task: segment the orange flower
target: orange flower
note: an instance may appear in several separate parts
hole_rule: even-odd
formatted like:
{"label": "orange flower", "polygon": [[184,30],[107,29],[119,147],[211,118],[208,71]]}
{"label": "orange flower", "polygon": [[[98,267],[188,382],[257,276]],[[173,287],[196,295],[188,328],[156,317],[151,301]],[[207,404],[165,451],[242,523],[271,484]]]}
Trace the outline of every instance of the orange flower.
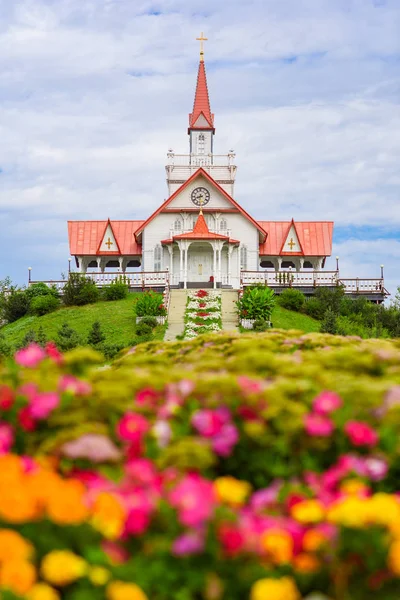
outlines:
{"label": "orange flower", "polygon": [[127,583],[120,581],[114,581],[109,584],[107,588],[107,600],[148,600],[148,598],[140,587],[133,583]]}
{"label": "orange flower", "polygon": [[284,530],[276,529],[272,529],[265,532],[261,537],[261,546],[276,564],[289,563],[293,556],[293,540],[291,535]]}
{"label": "orange flower", "polygon": [[4,563],[0,569],[0,587],[8,589],[18,595],[26,594],[32,587],[36,580],[36,572],[34,566],[28,562],[23,560],[12,560]]}
{"label": "orange flower", "polygon": [[304,550],[311,552],[315,552],[325,543],[327,538],[320,530],[316,529],[310,529],[304,534],[303,541],[303,546]]}
{"label": "orange flower", "polygon": [[32,587],[28,593],[27,598],[29,600],[60,600],[60,596],[58,592],[52,587],[45,583],[40,582],[36,584]]}
{"label": "orange flower", "polygon": [[33,546],[18,533],[10,529],[0,529],[0,563],[12,560],[24,560],[29,558],[33,553]]}
{"label": "orange flower", "polygon": [[301,553],[296,556],[293,561],[293,565],[296,571],[307,574],[316,572],[320,566],[320,563],[316,557],[310,554],[305,553]]}
{"label": "orange flower", "polygon": [[85,503],[85,488],[83,484],[76,480],[68,480],[60,483],[58,489],[54,490],[47,500],[47,512],[49,519],[56,523],[63,524],[78,524],[84,522],[88,515],[88,509]]}
{"label": "orange flower", "polygon": [[93,526],[101,532],[106,538],[114,539],[120,536],[124,528],[126,516],[126,511],[122,504],[117,497],[109,493],[103,492],[98,495],[92,508],[92,520]]}
{"label": "orange flower", "polygon": [[29,489],[25,486],[23,481],[10,483],[9,487],[1,488],[0,495],[1,500],[0,505],[0,515],[2,519],[11,523],[24,523],[35,519],[41,514],[36,500],[31,494]]}
{"label": "orange flower", "polygon": [[63,481],[57,473],[47,469],[42,468],[30,474],[26,479],[26,485],[30,492],[36,499],[39,506],[44,508],[49,498],[58,491]]}
{"label": "orange flower", "polygon": [[14,455],[10,454],[5,454],[0,456],[0,486],[7,485],[9,482],[19,480],[24,473],[24,467],[22,462],[19,456]]}
{"label": "orange flower", "polygon": [[395,576],[400,577],[400,541],[396,541],[391,544],[389,551],[388,558],[388,564],[391,570]]}

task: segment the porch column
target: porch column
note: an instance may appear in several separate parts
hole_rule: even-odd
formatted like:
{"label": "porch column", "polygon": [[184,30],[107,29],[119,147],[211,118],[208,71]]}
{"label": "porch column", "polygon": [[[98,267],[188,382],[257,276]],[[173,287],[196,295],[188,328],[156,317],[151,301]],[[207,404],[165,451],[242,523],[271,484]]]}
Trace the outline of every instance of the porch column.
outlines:
{"label": "porch column", "polygon": [[231,285],[231,257],[234,246],[230,245],[228,245],[228,277],[227,281],[228,285]]}
{"label": "porch column", "polygon": [[214,289],[216,288],[217,270],[216,259],[216,255],[217,251],[216,250],[215,243],[214,241],[213,248],[213,279],[214,279],[213,283],[213,287]]}
{"label": "porch column", "polygon": [[120,257],[119,260],[119,267],[122,273],[123,271],[124,273],[123,265],[123,261],[124,261],[123,257]]}
{"label": "porch column", "polygon": [[218,248],[218,278],[222,288],[222,245],[219,241]]}
{"label": "porch column", "polygon": [[97,258],[97,268],[99,272],[101,268],[101,258]]}
{"label": "porch column", "polygon": [[180,259],[180,274],[179,281],[182,282],[183,282],[183,253],[182,242],[179,243]]}
{"label": "porch column", "polygon": [[171,245],[168,245],[168,249],[170,257],[170,266],[169,270],[170,284],[171,286],[173,283],[173,252],[174,248],[172,243]]}
{"label": "porch column", "polygon": [[304,262],[305,262],[304,258],[300,258],[299,261],[299,268],[298,270],[302,271],[304,268]]}
{"label": "porch column", "polygon": [[188,262],[188,248],[187,244],[185,244],[184,253],[184,289],[188,288],[187,287],[187,280]]}

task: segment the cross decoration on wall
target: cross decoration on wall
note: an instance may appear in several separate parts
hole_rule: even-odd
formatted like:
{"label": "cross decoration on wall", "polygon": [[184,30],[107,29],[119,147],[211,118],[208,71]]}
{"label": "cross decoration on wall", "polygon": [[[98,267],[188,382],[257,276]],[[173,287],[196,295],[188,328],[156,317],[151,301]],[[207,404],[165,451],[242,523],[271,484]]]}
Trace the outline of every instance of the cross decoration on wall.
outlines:
{"label": "cross decoration on wall", "polygon": [[291,238],[289,243],[288,244],[290,248],[291,252],[292,251],[295,245],[296,245],[293,239],[294,238]]}
{"label": "cross decoration on wall", "polygon": [[108,246],[108,250],[110,250],[110,249],[113,244],[113,243],[110,238],[110,236],[107,241],[106,243],[105,241],[105,245]]}

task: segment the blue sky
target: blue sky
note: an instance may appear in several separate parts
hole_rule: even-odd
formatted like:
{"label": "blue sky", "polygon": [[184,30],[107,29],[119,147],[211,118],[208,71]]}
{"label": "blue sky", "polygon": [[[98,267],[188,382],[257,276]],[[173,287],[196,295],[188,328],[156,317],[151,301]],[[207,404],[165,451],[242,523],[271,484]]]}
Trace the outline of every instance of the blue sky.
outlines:
{"label": "blue sky", "polygon": [[68,266],[67,219],[146,218],[167,196],[164,167],[168,147],[183,153],[188,152],[187,116],[192,106],[198,59],[197,37],[202,30],[207,34],[206,61],[211,102],[216,122],[215,152],[223,153],[234,147],[238,166],[236,198],[256,219],[335,220],[334,256],[339,254],[342,275],[379,277],[380,264],[384,263],[387,285],[392,293],[400,283],[400,4],[399,0],[247,0],[160,0],[0,0],[0,224],[2,235],[0,250],[0,279],[7,275],[23,284],[30,265],[35,278],[58,279]]}

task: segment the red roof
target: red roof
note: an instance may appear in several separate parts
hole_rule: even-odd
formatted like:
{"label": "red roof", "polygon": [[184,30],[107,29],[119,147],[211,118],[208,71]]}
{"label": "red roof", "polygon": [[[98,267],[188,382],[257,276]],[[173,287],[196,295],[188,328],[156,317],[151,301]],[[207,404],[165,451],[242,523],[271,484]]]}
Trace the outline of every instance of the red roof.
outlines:
{"label": "red roof", "polygon": [[198,218],[194,227],[193,231],[181,234],[175,236],[171,239],[162,241],[163,244],[171,243],[176,240],[195,240],[204,239],[209,240],[214,239],[228,241],[228,243],[232,243],[236,244],[241,242],[231,239],[227,236],[220,234],[210,232],[202,211],[200,211]]}
{"label": "red roof", "polygon": [[[143,221],[104,221],[68,221],[68,227],[70,254],[74,256],[89,255],[141,255],[142,251],[141,245],[136,242],[135,233],[138,228],[145,222]],[[117,244],[120,251],[100,252],[99,249],[108,225],[111,226]]]}
{"label": "red roof", "polygon": [[[200,61],[199,65],[197,81],[193,110],[191,114],[189,114],[189,129],[197,128],[200,129],[214,129],[214,116],[211,112],[206,76],[205,65],[203,61]],[[201,124],[196,127],[196,122],[202,114],[208,125]]]}
{"label": "red roof", "polygon": [[[144,228],[160,213],[167,208],[174,198],[178,195],[198,177],[201,175],[221,193],[241,214],[257,228],[264,238],[266,236],[266,232],[262,226],[262,224],[254,220],[231,196],[201,167],[185,182],[138,228],[135,234],[136,237],[140,235]],[[181,212],[181,209],[180,209],[175,212]]]}
{"label": "red roof", "polygon": [[[260,245],[260,255],[271,256],[299,255],[310,256],[330,256],[332,251],[333,222],[298,222],[290,221],[281,222],[267,221],[260,221],[260,225],[265,229],[268,235],[266,241]],[[283,252],[281,251],[292,224],[294,226],[303,252]]]}

